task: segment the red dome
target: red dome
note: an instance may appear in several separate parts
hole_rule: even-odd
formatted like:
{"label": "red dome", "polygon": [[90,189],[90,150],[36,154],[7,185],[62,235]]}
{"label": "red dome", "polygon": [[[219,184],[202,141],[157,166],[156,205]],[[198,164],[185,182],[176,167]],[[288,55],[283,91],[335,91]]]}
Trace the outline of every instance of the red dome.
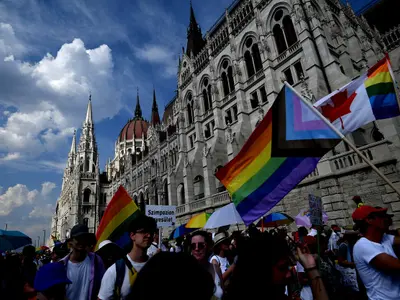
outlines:
{"label": "red dome", "polygon": [[136,138],[142,138],[142,132],[146,138],[147,136],[147,131],[149,126],[148,122],[142,119],[138,119],[136,118],[129,121],[128,122],[121,131],[120,135],[119,136],[119,142],[128,141],[126,140],[131,140],[135,137]]}

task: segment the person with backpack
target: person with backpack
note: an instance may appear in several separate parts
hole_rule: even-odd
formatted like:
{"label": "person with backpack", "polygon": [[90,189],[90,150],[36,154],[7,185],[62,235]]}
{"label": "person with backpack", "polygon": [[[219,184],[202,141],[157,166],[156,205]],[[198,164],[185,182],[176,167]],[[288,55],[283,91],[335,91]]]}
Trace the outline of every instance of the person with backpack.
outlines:
{"label": "person with backpack", "polygon": [[64,258],[57,262],[63,264],[66,270],[67,276],[71,281],[72,283],[67,285],[66,292],[67,299],[80,300],[95,300],[99,291],[102,277],[105,271],[104,265],[101,257],[94,253],[88,251],[88,243],[95,238],[94,234],[89,232],[88,226],[83,224],[76,224],[71,230],[71,237],[68,242],[71,252]]}
{"label": "person with backpack", "polygon": [[157,230],[157,222],[152,218],[144,215],[140,215],[132,221],[129,226],[129,234],[133,244],[131,251],[123,258],[119,260],[109,268],[104,275],[98,297],[99,300],[122,299],[127,299],[131,291],[134,282],[135,282],[137,275],[149,259],[147,251],[153,240],[154,235]]}

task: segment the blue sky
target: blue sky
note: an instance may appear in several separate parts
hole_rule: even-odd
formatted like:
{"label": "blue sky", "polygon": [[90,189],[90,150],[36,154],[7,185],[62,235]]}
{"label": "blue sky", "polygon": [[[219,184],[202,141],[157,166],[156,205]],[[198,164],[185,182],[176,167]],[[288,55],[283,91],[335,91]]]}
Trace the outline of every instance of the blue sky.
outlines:
{"label": "blue sky", "polygon": [[[176,85],[177,58],[186,44],[186,29],[189,22],[189,0],[120,0],[116,1],[102,0],[2,0],[0,6],[0,229],[8,223],[8,228],[21,230],[35,238],[49,228],[52,213],[60,190],[62,175],[70,145],[73,129],[79,129],[84,118],[89,93],[92,94],[95,131],[100,153],[100,163],[103,170],[107,158],[113,155],[115,141],[121,129],[132,115],[136,99],[136,90],[139,86],[141,103],[144,116],[149,119],[152,100],[152,87],[156,89],[158,103],[161,115],[165,105],[172,99]],[[224,12],[233,0],[192,0],[197,19],[205,33]],[[353,0],[355,9],[367,1]]]}
{"label": "blue sky", "polygon": [[[166,104],[172,99],[176,85],[177,62],[182,46],[186,46],[186,29],[189,22],[189,0],[121,0],[117,1],[97,0],[86,1],[76,0],[5,0],[0,3],[0,229],[8,223],[8,229],[22,230],[35,239],[43,234],[42,229],[49,230],[51,215],[60,191],[62,176],[74,128],[79,129],[84,118],[89,93],[92,93],[93,109],[96,136],[99,148],[101,168],[103,169],[107,158],[113,155],[114,143],[121,129],[132,115],[136,99],[136,89],[139,88],[143,113],[146,118],[150,117],[153,85],[156,90],[158,103],[161,115]],[[212,26],[214,22],[232,2],[231,0],[192,0],[196,16],[204,32]]]}

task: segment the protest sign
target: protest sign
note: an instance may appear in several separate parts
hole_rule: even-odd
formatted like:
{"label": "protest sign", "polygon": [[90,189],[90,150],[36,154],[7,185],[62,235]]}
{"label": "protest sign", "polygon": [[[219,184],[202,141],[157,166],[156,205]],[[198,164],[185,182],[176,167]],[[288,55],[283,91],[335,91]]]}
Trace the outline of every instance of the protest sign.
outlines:
{"label": "protest sign", "polygon": [[317,226],[321,226],[323,225],[322,214],[322,201],[320,197],[315,196],[309,193],[310,218],[309,216],[311,224]]}
{"label": "protest sign", "polygon": [[157,223],[157,228],[163,227],[167,227],[174,226],[176,222],[176,206],[172,206],[152,205],[146,205],[146,215],[151,217],[155,219]]}

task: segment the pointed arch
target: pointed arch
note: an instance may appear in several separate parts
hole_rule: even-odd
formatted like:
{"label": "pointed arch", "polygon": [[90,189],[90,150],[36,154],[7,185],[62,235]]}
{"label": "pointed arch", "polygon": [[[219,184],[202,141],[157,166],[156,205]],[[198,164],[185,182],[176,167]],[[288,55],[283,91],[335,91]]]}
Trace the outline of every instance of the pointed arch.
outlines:
{"label": "pointed arch", "polygon": [[203,77],[200,83],[200,87],[201,93],[203,97],[204,113],[205,113],[213,108],[212,103],[211,83],[211,81],[208,75],[207,76],[203,76]]}
{"label": "pointed arch", "polygon": [[222,85],[224,96],[226,96],[235,91],[234,82],[233,71],[232,64],[229,58],[226,57],[222,59],[220,64],[219,65],[219,70],[221,77]]}
{"label": "pointed arch", "polygon": [[163,185],[163,193],[164,197],[163,201],[163,205],[169,205],[169,196],[168,181],[169,180],[165,179]]}
{"label": "pointed arch", "polygon": [[299,41],[293,23],[292,19],[290,15],[290,8],[281,5],[275,8],[270,16],[268,23],[270,22],[272,29],[277,50],[279,55],[285,51]]}
{"label": "pointed arch", "polygon": [[88,203],[90,202],[91,190],[89,188],[85,188],[84,192],[83,193],[83,201],[84,203]]}

